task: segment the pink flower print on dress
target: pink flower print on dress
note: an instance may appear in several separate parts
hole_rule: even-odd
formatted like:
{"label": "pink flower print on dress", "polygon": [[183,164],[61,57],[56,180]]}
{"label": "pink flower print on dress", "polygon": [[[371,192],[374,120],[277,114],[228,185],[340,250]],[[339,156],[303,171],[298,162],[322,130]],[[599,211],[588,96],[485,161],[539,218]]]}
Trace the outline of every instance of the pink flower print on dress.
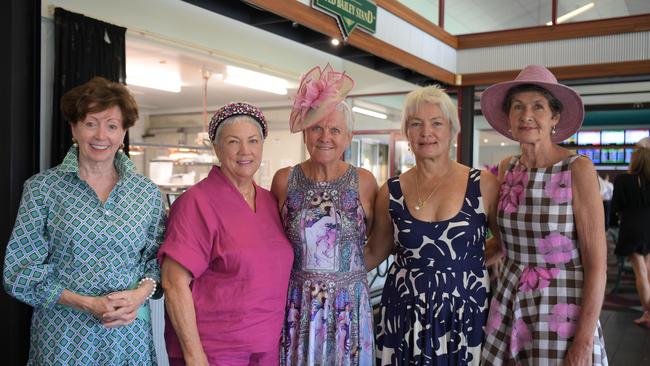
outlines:
{"label": "pink flower print on dress", "polygon": [[562,264],[567,263],[572,259],[573,243],[569,238],[559,233],[555,232],[548,235],[544,238],[537,241],[537,249],[540,254],[542,254],[545,261],[551,264]]}
{"label": "pink flower print on dress", "polygon": [[529,329],[527,324],[521,319],[517,319],[514,324],[512,330],[510,346],[511,354],[516,355],[519,351],[523,349],[532,342],[532,334]]}
{"label": "pink flower print on dress", "polygon": [[557,268],[549,268],[529,266],[524,269],[520,278],[519,290],[523,292],[538,290],[548,287],[551,281],[558,276],[560,270]]}
{"label": "pink flower print on dress", "polygon": [[498,208],[506,213],[512,213],[516,211],[520,203],[523,199],[525,189],[528,183],[528,174],[524,167],[518,166],[513,169],[506,172],[504,178],[504,182],[501,184],[499,198],[499,203]]}
{"label": "pink flower print on dress", "polygon": [[503,319],[503,315],[500,311],[499,306],[500,304],[493,297],[490,304],[487,328],[488,332],[491,333],[497,330],[501,324]]}
{"label": "pink flower print on dress", "polygon": [[580,307],[573,304],[561,303],[563,304],[557,304],[553,306],[551,315],[549,317],[549,326],[550,330],[554,331],[561,337],[567,339],[573,336],[575,332],[576,324],[580,314]]}
{"label": "pink flower print on dress", "polygon": [[571,172],[567,170],[558,173],[552,174],[550,181],[546,182],[544,189],[544,194],[551,199],[554,203],[559,204],[570,202],[572,199],[572,189]]}

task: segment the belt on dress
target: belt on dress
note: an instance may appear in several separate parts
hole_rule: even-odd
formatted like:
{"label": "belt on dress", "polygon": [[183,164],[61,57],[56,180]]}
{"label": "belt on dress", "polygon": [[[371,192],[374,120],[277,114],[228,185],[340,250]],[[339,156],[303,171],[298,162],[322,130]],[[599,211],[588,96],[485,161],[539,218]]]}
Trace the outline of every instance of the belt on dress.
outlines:
{"label": "belt on dress", "polygon": [[321,281],[337,287],[341,286],[345,286],[352,282],[363,281],[367,281],[367,276],[365,271],[343,272],[301,272],[293,272],[293,281],[306,283],[304,285],[310,284],[314,281]]}

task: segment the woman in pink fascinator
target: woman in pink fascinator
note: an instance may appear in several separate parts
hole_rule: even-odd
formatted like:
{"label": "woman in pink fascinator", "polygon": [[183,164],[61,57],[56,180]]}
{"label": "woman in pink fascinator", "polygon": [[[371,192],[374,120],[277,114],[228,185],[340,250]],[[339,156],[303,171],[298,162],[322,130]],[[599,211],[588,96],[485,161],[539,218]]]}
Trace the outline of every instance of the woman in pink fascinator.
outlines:
{"label": "woman in pink fascinator", "polygon": [[293,245],[295,255],[289,287],[283,342],[281,353],[281,365],[373,365],[374,340],[372,314],[362,248],[372,224],[373,205],[377,189],[376,180],[369,171],[352,166],[340,159],[352,140],[352,111],[344,99],[355,83],[346,73],[335,72],[329,64],[325,68],[315,67],[302,77],[290,118],[291,132],[302,132],[310,158],[295,166],[282,169],[275,174],[271,190],[277,197],[286,234]]}
{"label": "woman in pink fascinator", "polygon": [[559,83],[551,72],[542,66],[530,65],[523,69],[514,81],[503,82],[487,88],[481,97],[481,111],[495,130],[520,144],[520,154],[504,159],[499,166],[500,191],[497,218],[501,239],[504,245],[504,262],[490,306],[485,342],[482,355],[484,365],[607,365],[603,334],[598,320],[604,296],[606,277],[606,247],[603,210],[595,168],[590,160],[558,145],[577,131],[583,122],[584,108],[580,95],[572,89]]}

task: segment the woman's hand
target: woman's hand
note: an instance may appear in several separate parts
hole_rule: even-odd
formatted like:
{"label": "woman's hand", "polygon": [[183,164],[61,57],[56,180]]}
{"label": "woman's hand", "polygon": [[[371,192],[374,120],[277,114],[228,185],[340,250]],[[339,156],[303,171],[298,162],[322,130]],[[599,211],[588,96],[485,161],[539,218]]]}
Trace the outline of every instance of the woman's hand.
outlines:
{"label": "woman's hand", "polygon": [[[102,315],[101,319],[105,327],[112,328],[127,325],[133,322],[136,318],[138,310],[147,299],[152,290],[153,285],[144,286],[131,290],[126,290],[112,293],[106,296],[108,302],[115,310],[106,312]],[[150,281],[145,281],[146,283]]]}
{"label": "woman's hand", "polygon": [[574,341],[568,350],[563,362],[563,366],[588,366],[592,365],[593,361],[593,342],[582,342]]}
{"label": "woman's hand", "polygon": [[99,296],[95,297],[87,296],[83,296],[87,299],[84,302],[83,311],[89,313],[101,321],[103,321],[103,316],[107,313],[113,312],[117,309],[111,304],[111,301],[105,296]]}

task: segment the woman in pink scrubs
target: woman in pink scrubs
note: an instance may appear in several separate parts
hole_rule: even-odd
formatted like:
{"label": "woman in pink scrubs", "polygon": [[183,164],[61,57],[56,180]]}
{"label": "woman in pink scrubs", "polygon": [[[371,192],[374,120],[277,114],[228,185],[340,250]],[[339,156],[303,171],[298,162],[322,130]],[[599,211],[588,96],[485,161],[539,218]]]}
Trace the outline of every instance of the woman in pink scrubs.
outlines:
{"label": "woman in pink scrubs", "polygon": [[162,285],[165,291],[167,318],[165,336],[170,365],[277,365],[279,361],[279,346],[290,271],[293,260],[293,250],[283,231],[277,209],[277,201],[271,193],[255,184],[253,177],[260,165],[263,143],[267,133],[267,123],[260,109],[245,103],[232,103],[218,110],[210,122],[209,133],[221,165],[213,167],[208,177],[195,185],[177,199],[171,209],[165,241],[159,252],[159,259],[162,264]]}

